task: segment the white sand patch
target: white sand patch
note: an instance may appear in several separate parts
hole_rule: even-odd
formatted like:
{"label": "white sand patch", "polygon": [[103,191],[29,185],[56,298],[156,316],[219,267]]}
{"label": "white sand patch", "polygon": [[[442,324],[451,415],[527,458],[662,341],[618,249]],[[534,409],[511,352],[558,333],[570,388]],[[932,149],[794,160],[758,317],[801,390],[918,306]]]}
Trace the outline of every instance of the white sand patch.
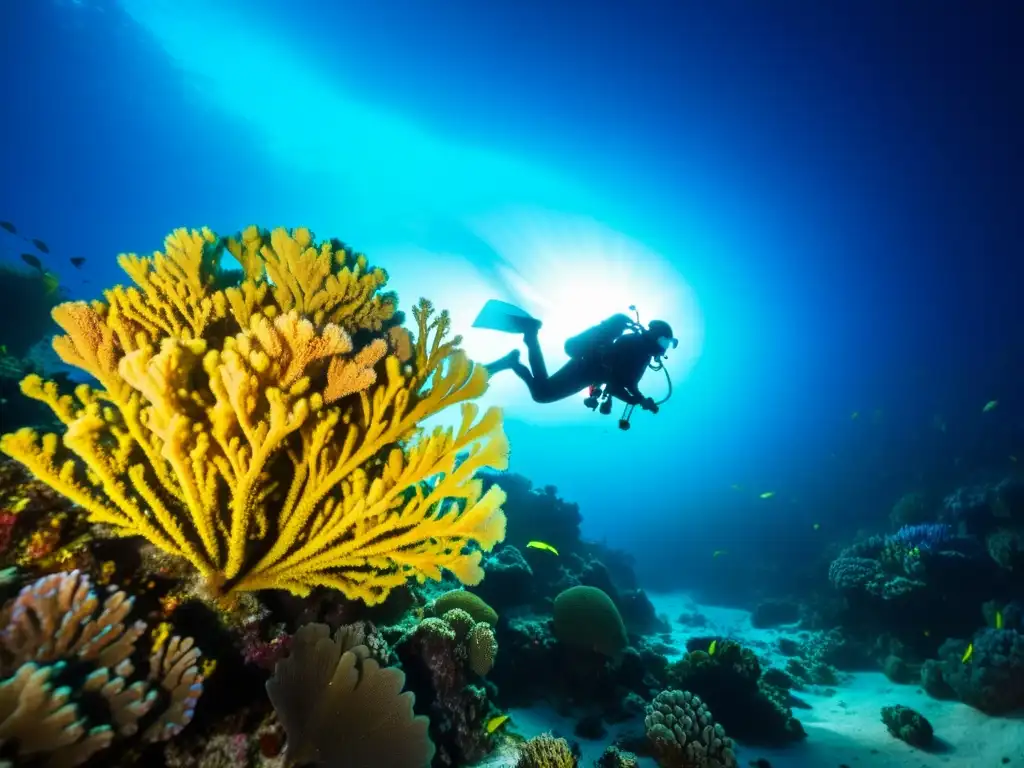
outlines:
{"label": "white sand patch", "polygon": [[[768,759],[774,768],[837,768],[843,764],[852,768],[998,768],[1003,765],[1024,768],[1024,716],[1013,718],[991,718],[959,702],[939,701],[929,697],[917,686],[895,685],[879,672],[854,673],[829,696],[824,692],[796,692],[812,708],[793,710],[809,735],[804,742],[778,749],[738,746],[739,765],[745,768],[751,761],[761,757]],[[687,637],[713,635],[732,637],[749,646],[770,663],[782,665],[785,659],[774,650],[780,637],[800,638],[794,627],[756,629],[751,626],[749,611],[698,605],[683,594],[650,595],[657,611],[667,616],[672,625],[672,644],[676,649],[673,658],[683,655]],[[932,722],[938,742],[933,752],[918,750],[890,736],[880,718],[880,708],[896,704],[910,706]],[[528,738],[550,730],[572,741],[575,720],[561,716],[546,706],[511,711],[513,730]],[[576,739],[583,751],[582,767],[589,768],[621,730],[634,731],[643,727],[639,720],[608,727],[608,735],[600,741]],[[513,768],[516,760],[511,749],[482,764],[488,768]],[[707,626],[682,626],[676,620],[680,614],[698,612],[708,620]],[[641,760],[642,768],[657,768],[653,760]]]}

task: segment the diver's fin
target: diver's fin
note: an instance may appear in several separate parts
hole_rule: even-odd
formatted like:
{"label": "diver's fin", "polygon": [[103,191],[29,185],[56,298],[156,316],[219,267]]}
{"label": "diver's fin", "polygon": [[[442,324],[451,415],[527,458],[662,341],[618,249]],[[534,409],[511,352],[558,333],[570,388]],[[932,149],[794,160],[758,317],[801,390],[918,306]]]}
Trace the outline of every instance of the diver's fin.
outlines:
{"label": "diver's fin", "polygon": [[533,317],[519,307],[503,301],[492,299],[485,304],[471,327],[519,334],[538,330],[541,325],[541,321]]}

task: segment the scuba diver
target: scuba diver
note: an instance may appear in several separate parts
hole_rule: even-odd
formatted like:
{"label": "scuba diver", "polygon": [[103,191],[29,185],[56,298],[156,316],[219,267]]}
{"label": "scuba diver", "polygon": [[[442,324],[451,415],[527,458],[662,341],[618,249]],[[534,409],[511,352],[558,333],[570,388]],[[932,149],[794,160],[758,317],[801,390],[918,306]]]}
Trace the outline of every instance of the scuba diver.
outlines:
{"label": "scuba diver", "polygon": [[[646,327],[624,314],[616,314],[567,341],[564,350],[571,360],[549,376],[537,336],[543,323],[519,308],[505,302],[492,300],[487,303],[474,323],[474,327],[523,334],[528,353],[529,368],[521,362],[519,349],[485,366],[490,375],[511,369],[527,386],[534,401],[541,403],[556,402],[590,388],[584,403],[592,409],[599,407],[604,415],[611,411],[613,397],[627,404],[627,414],[636,406],[653,413],[658,413],[659,404],[639,391],[638,384],[647,369],[663,370],[661,359],[669,349],[678,345],[670,326],[664,321],[654,320]],[[628,430],[628,414],[620,421],[620,428]]]}

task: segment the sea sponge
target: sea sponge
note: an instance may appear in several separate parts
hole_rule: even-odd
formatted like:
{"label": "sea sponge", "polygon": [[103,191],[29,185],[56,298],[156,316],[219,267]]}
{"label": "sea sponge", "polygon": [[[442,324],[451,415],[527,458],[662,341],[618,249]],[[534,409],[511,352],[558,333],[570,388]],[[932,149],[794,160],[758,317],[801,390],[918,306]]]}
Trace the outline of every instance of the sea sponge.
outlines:
{"label": "sea sponge", "polygon": [[530,739],[521,745],[518,752],[515,768],[576,768],[578,761],[567,741],[561,738],[557,738],[550,733],[540,735]]}
{"label": "sea sponge", "polygon": [[734,768],[738,765],[733,750],[732,740],[727,737],[723,728],[713,720],[712,714],[698,697],[689,692],[668,689],[658,694],[648,707],[645,722],[646,734],[659,765],[663,768]]}
{"label": "sea sponge", "polygon": [[425,768],[433,758],[434,747],[428,736],[429,720],[413,713],[414,695],[401,692],[406,677],[400,669],[381,666],[371,658],[365,646],[345,647],[350,634],[340,631],[331,639],[329,626],[321,624],[306,624],[294,636],[289,656],[278,662],[273,676],[267,683],[267,691],[287,735],[287,758],[291,764],[313,763],[351,768]]}
{"label": "sea sponge", "polygon": [[913,746],[926,748],[932,744],[934,734],[932,725],[923,715],[908,707],[900,705],[881,707],[881,718],[890,733],[895,737]]}
{"label": "sea sponge", "polygon": [[466,612],[477,622],[484,622],[493,626],[497,624],[498,616],[495,610],[478,596],[466,590],[456,589],[442,594],[429,603],[425,608],[425,613],[430,616],[444,616],[449,610],[460,609]]}
{"label": "sea sponge", "polygon": [[576,647],[589,648],[609,657],[618,657],[626,647],[628,640],[624,624],[617,607],[606,593],[594,587],[576,586],[563,591],[555,599],[553,607],[555,636],[562,642]]}
{"label": "sea sponge", "polygon": [[465,641],[470,668],[478,675],[485,676],[493,668],[497,654],[498,646],[493,630],[488,624],[481,622],[473,626],[469,631]]}

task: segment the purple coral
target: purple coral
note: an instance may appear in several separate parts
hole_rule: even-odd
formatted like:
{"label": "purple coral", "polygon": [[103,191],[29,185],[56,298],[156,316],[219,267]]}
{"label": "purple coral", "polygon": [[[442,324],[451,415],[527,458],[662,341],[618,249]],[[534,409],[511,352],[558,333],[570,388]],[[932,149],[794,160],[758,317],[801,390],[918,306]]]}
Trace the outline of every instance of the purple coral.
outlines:
{"label": "purple coral", "polygon": [[956,538],[955,533],[951,526],[939,523],[923,523],[925,524],[903,526],[897,533],[888,537],[889,542],[896,543],[911,548],[916,547],[921,550],[931,550],[949,542]]}

